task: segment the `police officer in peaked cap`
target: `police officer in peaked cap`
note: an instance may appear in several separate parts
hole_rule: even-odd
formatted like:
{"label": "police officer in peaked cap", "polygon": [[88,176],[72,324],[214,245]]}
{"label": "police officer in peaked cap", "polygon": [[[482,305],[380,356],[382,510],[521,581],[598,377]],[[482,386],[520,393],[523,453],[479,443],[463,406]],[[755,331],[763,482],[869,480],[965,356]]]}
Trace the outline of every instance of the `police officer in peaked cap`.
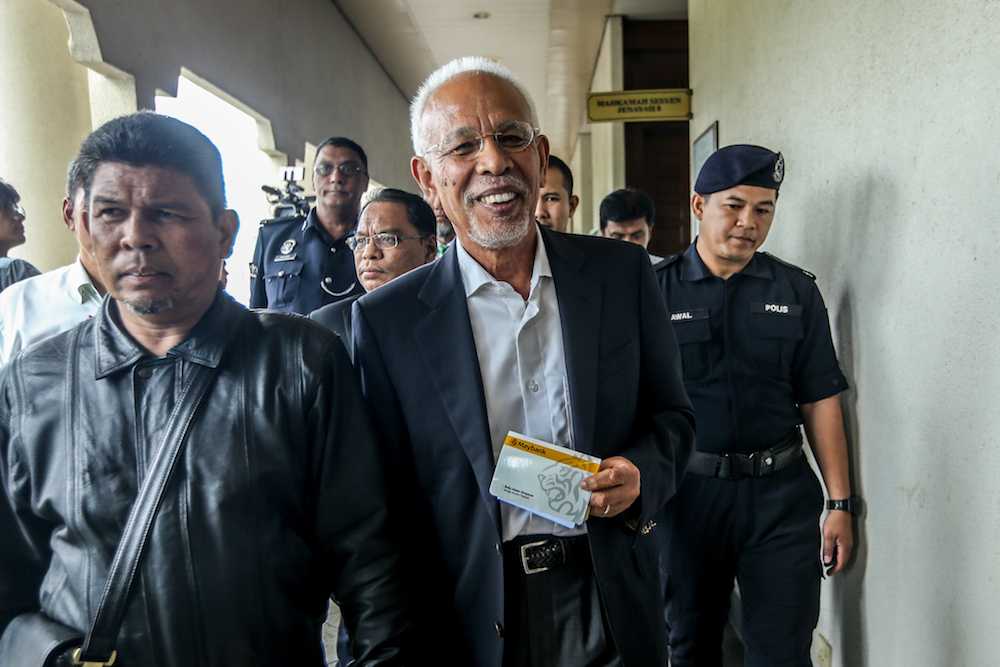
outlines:
{"label": "police officer in peaked cap", "polygon": [[[658,533],[662,548],[666,611],[673,667],[721,666],[721,644],[735,578],[739,585],[747,666],[802,667],[810,665],[811,636],[818,619],[820,582],[824,566],[831,575],[846,567],[853,547],[852,517],[857,501],[851,494],[846,441],[838,394],[848,387],[834,350],[825,306],[812,274],[758,250],[769,232],[785,170],[783,155],[758,146],[736,145],[722,148],[709,157],[697,179],[691,205],[700,226],[698,237],[684,253],[663,260],[655,268],[681,350],[684,382],[696,413],[697,450],[679,491],[663,510]],[[802,425],[830,498],[821,531],[818,523],[824,508],[823,490],[803,455]]]}

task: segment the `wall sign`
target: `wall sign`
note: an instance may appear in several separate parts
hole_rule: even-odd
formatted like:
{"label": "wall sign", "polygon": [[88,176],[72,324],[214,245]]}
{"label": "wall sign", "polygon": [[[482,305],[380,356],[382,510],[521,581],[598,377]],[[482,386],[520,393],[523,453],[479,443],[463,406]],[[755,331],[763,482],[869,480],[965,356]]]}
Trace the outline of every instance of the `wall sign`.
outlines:
{"label": "wall sign", "polygon": [[661,89],[657,90],[637,90],[610,92],[589,93],[587,103],[588,122],[623,122],[670,121],[689,120],[691,116],[691,91],[687,89]]}

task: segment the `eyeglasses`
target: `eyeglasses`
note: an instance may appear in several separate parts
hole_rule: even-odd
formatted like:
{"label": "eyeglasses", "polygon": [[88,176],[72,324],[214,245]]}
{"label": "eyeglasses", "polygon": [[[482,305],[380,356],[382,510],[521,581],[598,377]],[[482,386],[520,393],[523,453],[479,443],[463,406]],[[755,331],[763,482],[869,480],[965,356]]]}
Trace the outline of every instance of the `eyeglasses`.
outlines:
{"label": "eyeglasses", "polygon": [[349,177],[353,177],[363,173],[364,169],[358,165],[350,163],[343,163],[338,165],[334,165],[326,163],[321,163],[314,166],[313,172],[323,177],[329,176],[335,169],[339,171],[342,176]]}
{"label": "eyeglasses", "polygon": [[483,149],[486,137],[493,137],[498,147],[510,153],[523,151],[530,145],[539,134],[540,130],[523,121],[510,121],[503,124],[497,131],[483,135],[471,129],[460,131],[451,137],[428,148],[424,153],[437,152],[443,157],[464,160],[471,160],[477,157]]}
{"label": "eyeglasses", "polygon": [[26,217],[25,209],[21,205],[13,203],[9,203],[7,207],[10,212],[14,214],[22,217]]}
{"label": "eyeglasses", "polygon": [[425,234],[401,237],[393,234],[380,233],[370,237],[364,236],[353,236],[346,239],[347,246],[354,252],[363,251],[370,240],[374,242],[376,248],[383,250],[391,249],[397,247],[400,241],[416,239],[424,239],[429,237],[429,234]]}

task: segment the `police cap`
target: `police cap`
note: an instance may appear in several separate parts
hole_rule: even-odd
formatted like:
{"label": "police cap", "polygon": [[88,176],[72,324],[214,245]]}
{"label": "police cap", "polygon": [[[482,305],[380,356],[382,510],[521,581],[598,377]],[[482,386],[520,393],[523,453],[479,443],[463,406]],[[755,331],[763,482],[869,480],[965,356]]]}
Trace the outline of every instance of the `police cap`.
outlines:
{"label": "police cap", "polygon": [[756,186],[775,190],[779,189],[784,177],[784,157],[760,146],[741,144],[724,147],[715,152],[707,159],[698,176],[694,189],[696,193],[706,195],[725,190],[740,185]]}

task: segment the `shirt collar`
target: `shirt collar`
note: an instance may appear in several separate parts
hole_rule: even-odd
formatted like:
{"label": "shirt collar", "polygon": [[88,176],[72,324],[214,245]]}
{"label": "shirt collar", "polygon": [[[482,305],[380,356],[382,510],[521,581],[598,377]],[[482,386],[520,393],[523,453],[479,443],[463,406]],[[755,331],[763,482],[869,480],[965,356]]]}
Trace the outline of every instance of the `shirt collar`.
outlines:
{"label": "shirt collar", "polygon": [[[681,280],[694,281],[715,277],[701,258],[696,249],[697,238],[683,254],[681,260],[682,267]],[[760,253],[755,252],[749,263],[738,274],[768,279],[773,279],[771,268],[761,259]]]}
{"label": "shirt collar", "polygon": [[[464,248],[457,237],[452,241],[453,251],[457,253],[457,258],[467,298],[471,296],[478,290],[485,285],[497,282]],[[551,270],[543,238],[537,225],[535,225],[536,243],[535,255],[530,286],[533,291],[540,277],[552,277]]]}
{"label": "shirt collar", "polygon": [[332,244],[335,243],[341,243],[346,244],[346,238],[354,234],[356,230],[357,224],[349,231],[337,239],[331,239],[330,235],[320,222],[316,213],[316,209],[312,208],[308,214],[302,224],[301,229],[304,234],[311,232],[317,234],[327,242]]}
{"label": "shirt collar", "polygon": [[[166,355],[214,368],[218,366],[230,339],[240,327],[239,321],[247,311],[236,303],[220,287],[214,301],[207,312],[182,341],[169,350]],[[100,379],[130,367],[148,356],[121,326],[118,320],[118,302],[110,296],[106,296],[96,320],[95,341],[96,367],[96,378]]]}
{"label": "shirt collar", "polygon": [[100,300],[101,298],[90,277],[82,263],[81,256],[78,254],[75,262],[68,271],[67,278],[74,298],[82,305],[91,299]]}

